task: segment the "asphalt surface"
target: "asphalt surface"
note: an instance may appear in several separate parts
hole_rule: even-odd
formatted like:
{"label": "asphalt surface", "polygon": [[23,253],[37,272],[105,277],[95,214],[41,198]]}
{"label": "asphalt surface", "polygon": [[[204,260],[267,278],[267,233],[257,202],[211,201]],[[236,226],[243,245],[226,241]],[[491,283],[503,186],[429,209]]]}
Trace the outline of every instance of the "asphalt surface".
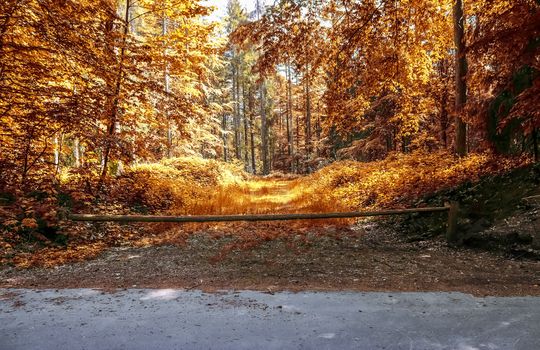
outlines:
{"label": "asphalt surface", "polygon": [[252,291],[208,293],[167,289],[134,289],[111,292],[88,289],[45,290],[0,289],[0,350],[31,349],[237,349],[458,349],[463,350],[486,349],[540,349],[540,297],[498,297],[476,298],[462,293],[378,293],[314,292],[266,294]]}

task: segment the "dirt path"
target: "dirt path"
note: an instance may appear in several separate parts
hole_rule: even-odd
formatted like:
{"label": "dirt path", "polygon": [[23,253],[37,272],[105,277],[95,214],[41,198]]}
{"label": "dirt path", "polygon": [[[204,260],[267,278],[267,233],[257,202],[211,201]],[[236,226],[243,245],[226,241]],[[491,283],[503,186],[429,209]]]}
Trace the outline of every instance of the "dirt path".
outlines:
{"label": "dirt path", "polygon": [[[540,263],[533,261],[518,261],[484,252],[447,248],[444,242],[416,243],[403,242],[397,236],[363,228],[342,228],[328,227],[323,230],[334,232],[334,237],[319,234],[322,229],[306,229],[311,232],[300,232],[291,239],[272,240],[248,249],[233,250],[223,255],[224,248],[236,239],[232,236],[216,239],[209,234],[201,233],[192,236],[185,245],[152,246],[143,248],[123,247],[112,248],[92,260],[51,268],[38,268],[23,270],[11,268],[0,271],[0,287],[74,288],[79,287],[104,288],[108,289],[133,287],[160,288],[193,288],[206,290],[227,289],[250,289],[267,291],[286,290],[426,291],[460,291],[477,295],[540,295]],[[291,230],[283,226],[263,225],[257,229],[277,230]],[[244,226],[243,230],[253,230],[253,226]]]}
{"label": "dirt path", "polygon": [[272,208],[277,212],[284,213],[288,211],[294,210],[291,203],[293,201],[298,198],[298,192],[294,191],[294,183],[289,180],[273,180],[269,181],[248,182],[248,191],[244,193],[244,196],[248,197],[250,202],[255,206],[262,208]]}

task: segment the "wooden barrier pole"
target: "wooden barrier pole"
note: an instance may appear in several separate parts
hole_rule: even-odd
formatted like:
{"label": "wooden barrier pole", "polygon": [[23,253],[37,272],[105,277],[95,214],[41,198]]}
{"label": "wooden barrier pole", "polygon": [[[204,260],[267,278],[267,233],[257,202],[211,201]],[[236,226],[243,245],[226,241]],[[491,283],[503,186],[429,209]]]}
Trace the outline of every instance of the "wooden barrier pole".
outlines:
{"label": "wooden barrier pole", "polygon": [[84,214],[69,214],[67,218],[74,221],[98,221],[102,222],[106,221],[123,222],[181,222],[185,223],[192,222],[213,222],[246,221],[268,221],[291,220],[320,219],[347,218],[390,215],[401,215],[413,213],[428,212],[440,212],[447,211],[451,208],[446,206],[444,207],[433,207],[376,211],[356,212],[326,213],[283,214],[236,215],[216,215],[194,216],[161,216],[139,215],[106,215]]}

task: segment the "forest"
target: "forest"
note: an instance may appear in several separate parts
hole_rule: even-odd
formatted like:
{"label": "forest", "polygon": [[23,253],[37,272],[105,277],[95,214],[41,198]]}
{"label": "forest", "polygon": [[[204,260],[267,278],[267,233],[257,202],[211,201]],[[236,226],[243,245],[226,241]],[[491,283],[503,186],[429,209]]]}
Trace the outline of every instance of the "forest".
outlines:
{"label": "forest", "polygon": [[[108,245],[151,244],[179,234],[162,225],[146,227],[144,232],[122,226],[84,227],[65,220],[67,213],[220,214],[315,212],[407,207],[426,204],[426,196],[526,168],[539,170],[540,152],[540,0],[289,0],[217,3],[194,0],[2,0],[0,7],[0,241],[0,262],[20,266],[45,265],[94,255]],[[265,229],[260,239],[267,240],[289,234]],[[519,194],[536,196],[539,187],[528,183]],[[252,237],[239,245],[252,247]],[[222,16],[214,15],[221,5]]]}

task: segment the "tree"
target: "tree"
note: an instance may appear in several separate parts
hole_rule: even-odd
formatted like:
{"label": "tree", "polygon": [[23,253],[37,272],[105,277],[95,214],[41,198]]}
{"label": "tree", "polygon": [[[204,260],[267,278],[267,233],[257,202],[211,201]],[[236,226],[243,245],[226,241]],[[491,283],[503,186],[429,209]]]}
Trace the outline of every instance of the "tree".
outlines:
{"label": "tree", "polygon": [[43,177],[43,171],[51,171],[54,149],[52,140],[59,140],[60,134],[84,138],[91,148],[96,146],[96,123],[105,104],[104,84],[100,83],[107,79],[108,73],[104,68],[112,63],[104,53],[107,43],[103,30],[106,23],[112,23],[117,19],[106,3],[68,2],[61,4],[54,1],[29,1],[10,0],[1,4],[2,21],[0,33],[0,98],[2,146],[1,161],[19,175],[20,182],[23,187],[28,185],[27,180],[34,175]]}
{"label": "tree", "polygon": [[456,115],[455,124],[455,133],[456,137],[455,144],[456,153],[463,158],[467,153],[467,127],[462,116],[464,107],[466,103],[467,97],[466,74],[467,76],[467,64],[465,50],[465,17],[463,9],[463,4],[462,0],[455,0],[453,13],[454,29],[454,39],[456,51],[455,56],[456,65],[455,70],[456,83],[455,102]]}
{"label": "tree", "polygon": [[540,77],[537,59],[540,52],[539,38],[540,34],[540,3],[534,0],[500,1],[495,7],[491,1],[480,0],[470,4],[470,10],[472,19],[467,53],[470,66],[468,80],[471,87],[469,91],[468,114],[474,117],[475,128],[488,138],[483,142],[498,153],[519,153],[528,152],[538,155],[538,131],[540,127],[540,118],[537,105],[540,92]]}
{"label": "tree", "polygon": [[[122,24],[121,37],[118,57],[117,59],[116,74],[115,78],[111,83],[109,87],[112,92],[107,103],[108,108],[107,112],[108,116],[107,134],[107,138],[103,152],[102,163],[102,171],[98,188],[100,188],[106,178],[109,167],[109,161],[111,150],[115,141],[116,131],[119,123],[118,118],[118,113],[120,105],[120,95],[125,75],[124,68],[126,57],[126,50],[127,38],[129,31],[129,18],[131,6],[131,0],[126,0],[124,12],[124,21]],[[113,26],[109,25],[107,29],[108,34],[112,35]],[[110,51],[112,57],[115,47],[110,44]]]}
{"label": "tree", "polygon": [[[161,156],[163,149],[171,148],[170,142],[162,142],[161,136],[170,139],[170,132],[160,132],[174,121],[176,131],[190,144],[182,147],[186,152],[201,151],[199,143],[214,144],[215,123],[211,117],[217,106],[208,103],[213,94],[212,67],[217,59],[220,44],[210,39],[215,27],[202,19],[210,10],[194,1],[155,1],[149,0],[112,2],[108,1],[30,1],[10,0],[0,5],[0,111],[1,115],[0,162],[2,169],[10,169],[13,179],[7,181],[13,185],[16,177],[23,187],[35,180],[44,179],[45,174],[56,174],[62,165],[80,167],[78,171],[95,174],[104,182],[110,170],[135,159],[154,159]],[[167,18],[167,31],[163,32],[163,18]]]}

